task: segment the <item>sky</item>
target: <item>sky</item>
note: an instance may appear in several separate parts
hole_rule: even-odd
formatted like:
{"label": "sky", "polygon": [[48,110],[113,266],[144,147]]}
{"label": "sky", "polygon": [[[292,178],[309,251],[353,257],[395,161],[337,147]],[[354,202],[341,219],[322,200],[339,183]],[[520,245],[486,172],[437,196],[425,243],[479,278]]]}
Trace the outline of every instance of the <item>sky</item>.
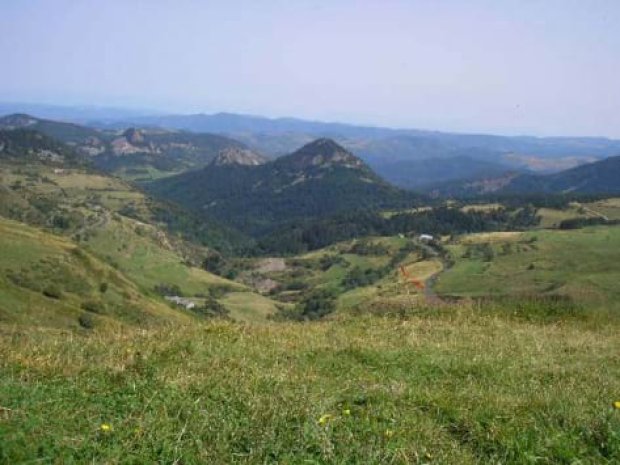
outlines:
{"label": "sky", "polygon": [[259,0],[101,0],[0,0],[0,101],[31,102],[65,105],[88,105],[154,109],[165,113],[236,112],[274,117],[287,116],[319,120],[450,131],[545,135],[582,135],[620,137],[620,1],[616,0],[375,0]]}

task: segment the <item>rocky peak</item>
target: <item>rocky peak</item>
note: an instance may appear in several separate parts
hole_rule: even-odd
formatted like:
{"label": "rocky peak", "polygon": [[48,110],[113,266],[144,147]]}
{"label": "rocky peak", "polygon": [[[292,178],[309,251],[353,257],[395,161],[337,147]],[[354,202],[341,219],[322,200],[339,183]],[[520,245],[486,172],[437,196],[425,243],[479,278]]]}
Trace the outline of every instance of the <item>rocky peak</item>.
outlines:
{"label": "rocky peak", "polygon": [[307,144],[292,154],[280,159],[292,164],[295,168],[300,169],[311,167],[327,167],[337,165],[349,168],[362,168],[365,166],[362,161],[333,140],[326,138],[321,138]]}
{"label": "rocky peak", "polygon": [[216,166],[238,165],[249,166],[255,166],[263,164],[267,162],[267,159],[247,148],[231,147],[227,147],[219,152],[216,158],[211,163],[211,165]]}
{"label": "rocky peak", "polygon": [[144,141],[144,137],[143,133],[139,129],[133,128],[128,128],[123,134],[123,135],[127,140],[130,143],[134,145],[143,143]]}

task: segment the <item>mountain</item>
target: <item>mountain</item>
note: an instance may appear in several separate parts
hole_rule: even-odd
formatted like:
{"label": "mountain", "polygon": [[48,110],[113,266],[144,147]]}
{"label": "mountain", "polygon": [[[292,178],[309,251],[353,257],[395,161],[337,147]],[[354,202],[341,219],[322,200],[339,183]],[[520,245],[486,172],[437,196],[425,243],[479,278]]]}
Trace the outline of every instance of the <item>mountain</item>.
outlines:
{"label": "mountain", "polygon": [[29,129],[22,129],[6,130],[2,129],[0,132],[0,159],[24,164],[35,163],[51,164],[59,167],[76,166],[81,164],[81,157],[71,148],[55,139],[35,130]]}
{"label": "mountain", "polygon": [[153,128],[140,128],[131,127],[120,133],[113,134],[109,139],[106,149],[94,159],[96,166],[121,176],[134,179],[145,179],[165,176],[203,167],[209,164],[222,152],[238,153],[245,152],[247,157],[251,154],[258,159],[259,155],[255,154],[243,144],[225,136],[201,133],[194,133]]}
{"label": "mountain", "polygon": [[416,203],[417,196],[392,186],[379,177],[360,159],[332,140],[321,138],[306,145],[293,153],[261,165],[213,164],[202,170],[190,172],[152,182],[146,187],[158,196],[177,202],[183,206],[212,217],[256,237],[266,234],[285,223],[355,210],[370,211],[385,208],[410,207]]}
{"label": "mountain", "polygon": [[517,173],[513,172],[471,181],[461,181],[442,184],[434,186],[430,189],[433,195],[438,196],[467,197],[488,194],[512,195],[517,194],[564,194],[568,193],[583,194],[620,194],[620,156],[615,156],[591,163],[582,165],[556,173],[544,175]]}
{"label": "mountain", "polygon": [[0,118],[0,129],[4,130],[25,129],[35,130],[61,141],[76,146],[87,145],[91,145],[95,146],[102,143],[104,136],[101,131],[91,128],[68,122],[56,121],[38,118],[27,114],[12,114]]}
{"label": "mountain", "polygon": [[88,126],[90,121],[105,122],[111,122],[141,116],[147,114],[156,114],[156,111],[143,109],[138,110],[125,108],[105,107],[90,105],[71,106],[21,102],[0,102],[0,115],[7,115],[19,113],[32,115],[36,115],[40,118],[62,121],[69,121]]}
{"label": "mountain", "polygon": [[599,161],[583,165],[557,173],[544,176],[536,175],[522,175],[514,178],[507,186],[502,189],[502,193],[526,193],[530,192],[545,193],[573,193],[596,194],[602,193],[611,194],[620,194],[620,155]]}
{"label": "mountain", "polygon": [[498,176],[510,171],[509,167],[501,163],[476,159],[468,156],[459,156],[461,157],[441,158],[435,159],[431,158],[419,160],[408,160],[371,164],[372,168],[381,176],[400,187],[415,190],[423,190],[436,184],[459,180],[472,180]]}
{"label": "mountain", "polygon": [[242,152],[259,160],[261,156],[254,153],[243,144],[225,136],[164,129],[131,127],[120,130],[100,130],[72,123],[42,119],[25,114],[14,114],[0,118],[0,129],[7,130],[25,129],[35,130],[65,143],[84,156],[90,158],[94,165],[103,170],[131,179],[160,177],[206,166],[222,151],[234,151]]}

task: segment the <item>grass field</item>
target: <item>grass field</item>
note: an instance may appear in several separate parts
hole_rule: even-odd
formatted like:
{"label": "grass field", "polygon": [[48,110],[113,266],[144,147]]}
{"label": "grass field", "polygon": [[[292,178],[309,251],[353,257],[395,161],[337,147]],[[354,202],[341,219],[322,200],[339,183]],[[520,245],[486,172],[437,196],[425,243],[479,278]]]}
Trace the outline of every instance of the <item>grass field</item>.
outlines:
{"label": "grass field", "polygon": [[610,198],[597,201],[584,203],[576,202],[572,202],[567,208],[563,209],[540,208],[536,213],[542,218],[539,227],[547,229],[552,228],[557,228],[562,221],[577,218],[605,218],[609,220],[620,220],[620,198]]}
{"label": "grass field", "polygon": [[510,308],[486,309],[463,305],[396,317],[360,315],[315,323],[276,323],[249,326],[220,322],[144,331],[131,329],[81,336],[65,332],[0,329],[0,463],[105,463],[262,464],[266,463],[365,464],[522,464],[545,463],[613,464],[620,462],[620,412],[611,406],[620,396],[620,342],[617,325],[588,326],[571,318],[544,322],[526,321],[513,316]]}
{"label": "grass field", "polygon": [[172,310],[165,304],[147,296],[130,280],[120,272],[65,238],[50,234],[11,220],[0,219],[0,317],[0,321],[25,326],[39,326],[79,328],[79,318],[87,315],[94,326],[116,325],[120,322],[145,325],[166,321],[188,322],[189,316]]}
{"label": "grass field", "polygon": [[[457,245],[448,246],[457,262],[454,267],[442,274],[436,288],[439,293],[462,296],[508,295],[550,293],[566,295],[589,305],[617,309],[620,298],[620,228],[616,227],[597,226],[578,230],[562,231],[539,231],[523,233],[495,233],[464,236]],[[489,261],[477,255],[465,257],[468,247],[487,244],[493,249],[493,256]]]}
{"label": "grass field", "polygon": [[[228,292],[220,301],[231,313],[234,320],[252,323],[259,323],[267,321],[268,318],[278,312],[278,308],[273,300],[253,292]],[[287,307],[290,305],[284,304],[276,304],[283,307]]]}

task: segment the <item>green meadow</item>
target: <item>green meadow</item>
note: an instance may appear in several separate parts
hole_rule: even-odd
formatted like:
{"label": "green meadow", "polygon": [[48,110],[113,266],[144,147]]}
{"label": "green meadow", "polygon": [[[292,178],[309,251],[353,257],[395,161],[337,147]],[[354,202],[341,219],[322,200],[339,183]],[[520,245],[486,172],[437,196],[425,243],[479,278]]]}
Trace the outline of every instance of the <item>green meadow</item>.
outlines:
{"label": "green meadow", "polygon": [[534,231],[522,233],[494,233],[465,236],[448,247],[456,263],[439,278],[436,287],[437,293],[460,297],[476,297],[510,295],[554,294],[567,296],[590,307],[617,310],[620,299],[620,266],[620,227],[597,226],[582,229],[561,231],[555,230]]}
{"label": "green meadow", "polygon": [[[550,319],[522,318],[504,302],[503,307],[468,305],[423,308],[396,315],[343,315],[317,323],[278,323],[251,325],[220,321],[147,330],[126,328],[113,332],[79,333],[0,327],[0,463],[201,463],[431,464],[548,463],[614,464],[620,462],[620,411],[613,407],[620,391],[620,341],[617,324],[583,326],[583,320],[558,315]],[[545,302],[536,303],[544,314]]]}

